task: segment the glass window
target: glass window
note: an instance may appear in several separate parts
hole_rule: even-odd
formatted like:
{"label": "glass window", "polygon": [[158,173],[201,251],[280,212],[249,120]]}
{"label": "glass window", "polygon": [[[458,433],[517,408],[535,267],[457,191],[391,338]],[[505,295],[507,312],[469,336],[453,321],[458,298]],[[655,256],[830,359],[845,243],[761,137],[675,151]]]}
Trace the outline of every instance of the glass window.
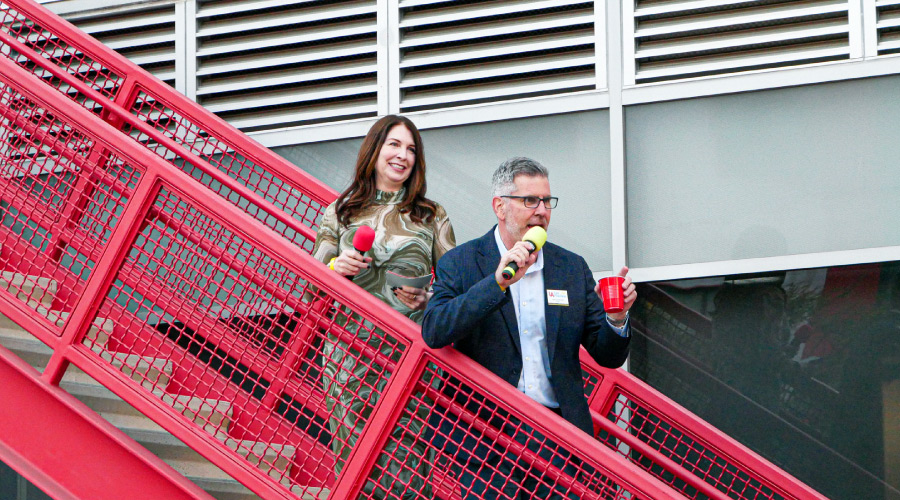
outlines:
{"label": "glass window", "polygon": [[900,493],[900,271],[900,262],[884,263],[641,284],[633,316],[635,332],[631,362],[632,372],[694,413],[832,499],[896,499]]}

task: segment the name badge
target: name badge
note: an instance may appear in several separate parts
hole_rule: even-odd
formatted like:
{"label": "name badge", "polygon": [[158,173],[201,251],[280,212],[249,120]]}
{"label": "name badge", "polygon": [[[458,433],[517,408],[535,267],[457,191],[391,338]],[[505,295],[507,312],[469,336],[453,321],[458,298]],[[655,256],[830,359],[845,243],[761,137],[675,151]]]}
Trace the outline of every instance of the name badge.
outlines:
{"label": "name badge", "polygon": [[548,305],[555,305],[568,306],[569,304],[568,298],[566,290],[549,290],[548,288],[547,293]]}

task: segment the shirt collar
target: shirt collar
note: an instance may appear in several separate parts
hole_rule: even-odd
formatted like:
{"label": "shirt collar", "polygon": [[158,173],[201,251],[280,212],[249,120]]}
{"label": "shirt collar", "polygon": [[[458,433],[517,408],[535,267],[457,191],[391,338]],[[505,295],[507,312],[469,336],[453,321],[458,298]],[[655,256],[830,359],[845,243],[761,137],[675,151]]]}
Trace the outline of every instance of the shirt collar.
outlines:
{"label": "shirt collar", "polygon": [[[525,273],[528,274],[542,270],[544,263],[543,255],[543,251],[539,250],[537,253],[537,260]],[[499,223],[495,228],[494,233],[495,239],[500,255],[503,256],[508,250],[503,242],[499,232]]]}
{"label": "shirt collar", "polygon": [[406,187],[404,186],[398,191],[394,192],[378,190],[376,188],[375,204],[384,205],[393,205],[400,204],[404,200],[406,193]]}

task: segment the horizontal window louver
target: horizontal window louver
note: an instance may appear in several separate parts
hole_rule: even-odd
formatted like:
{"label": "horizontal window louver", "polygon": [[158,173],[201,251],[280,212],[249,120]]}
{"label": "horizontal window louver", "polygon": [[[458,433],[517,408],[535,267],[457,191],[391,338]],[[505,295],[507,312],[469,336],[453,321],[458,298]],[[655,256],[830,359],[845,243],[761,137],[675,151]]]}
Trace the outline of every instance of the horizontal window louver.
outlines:
{"label": "horizontal window louver", "polygon": [[893,54],[900,53],[900,0],[876,0],[877,23],[876,26],[878,43],[877,47],[878,55]]}
{"label": "horizontal window louver", "polygon": [[197,100],[208,109],[247,132],[313,123],[373,116],[377,114],[377,4],[376,0],[326,1],[247,0],[243,1],[201,1],[197,16]]}
{"label": "horizontal window louver", "polygon": [[771,0],[749,1],[721,0],[637,0],[634,7],[634,83],[641,83],[823,62],[850,58],[850,31],[847,0]]}
{"label": "horizontal window louver", "polygon": [[597,57],[595,43],[597,39],[594,2],[574,1],[512,0],[469,1],[400,0],[400,88],[401,110],[409,111],[596,89],[598,85],[596,73]]}
{"label": "horizontal window louver", "polygon": [[110,10],[65,14],[64,17],[71,23],[129,59],[171,86],[175,87],[175,53],[175,6],[171,3],[166,4],[142,5]]}

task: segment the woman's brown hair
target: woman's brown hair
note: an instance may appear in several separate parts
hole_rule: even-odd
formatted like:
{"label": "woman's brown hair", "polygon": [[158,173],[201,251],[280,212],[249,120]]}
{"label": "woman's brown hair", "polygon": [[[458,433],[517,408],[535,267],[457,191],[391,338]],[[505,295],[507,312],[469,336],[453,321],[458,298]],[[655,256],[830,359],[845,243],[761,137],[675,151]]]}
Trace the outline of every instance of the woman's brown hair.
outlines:
{"label": "woman's brown hair", "polygon": [[398,125],[404,125],[410,132],[415,142],[415,163],[409,177],[404,183],[407,192],[399,205],[400,212],[408,213],[414,222],[430,221],[436,213],[436,204],[425,197],[426,189],[424,148],[420,133],[415,125],[407,117],[396,115],[387,115],[376,122],[369,130],[360,148],[356,164],[353,183],[338,197],[335,207],[339,222],[346,227],[357,214],[373,203],[376,195],[376,164],[383,145],[391,129]]}

